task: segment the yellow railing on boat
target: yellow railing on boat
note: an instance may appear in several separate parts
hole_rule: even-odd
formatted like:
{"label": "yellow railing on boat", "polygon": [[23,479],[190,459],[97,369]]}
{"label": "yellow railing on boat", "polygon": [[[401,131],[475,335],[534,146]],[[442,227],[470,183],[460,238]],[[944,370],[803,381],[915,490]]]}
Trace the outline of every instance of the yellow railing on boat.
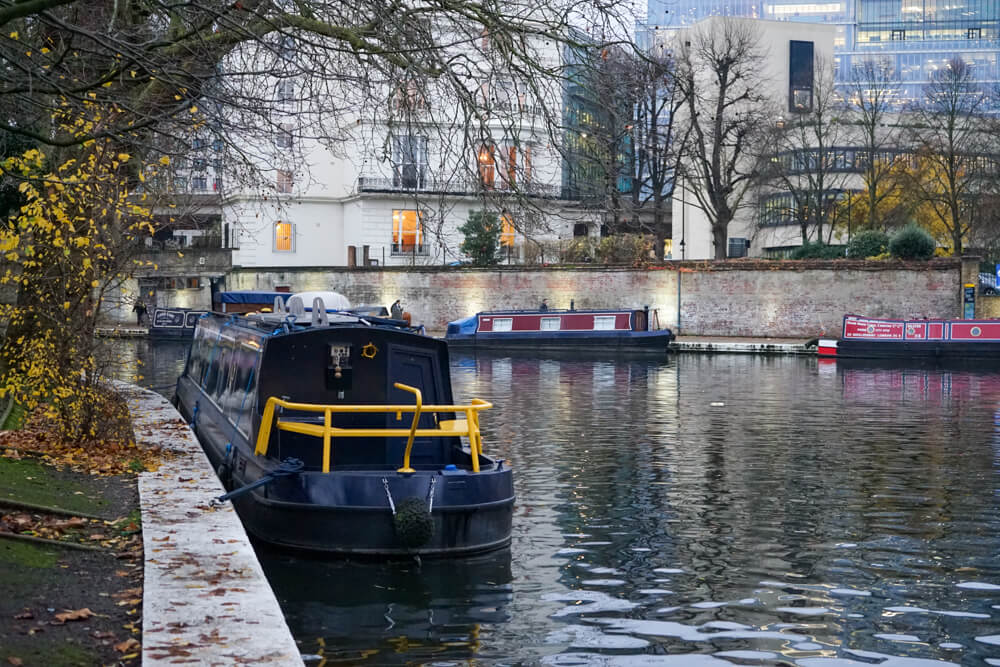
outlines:
{"label": "yellow railing on boat", "polygon": [[[472,399],[468,405],[423,405],[421,390],[401,383],[395,383],[394,387],[415,394],[415,405],[327,405],[290,402],[273,396],[268,398],[261,420],[255,451],[255,455],[266,455],[272,424],[280,430],[319,437],[323,439],[323,472],[330,472],[331,437],[408,437],[402,465],[397,472],[416,472],[409,466],[414,437],[467,437],[469,441],[473,472],[479,472],[479,456],[482,452],[482,441],[479,425],[479,411],[493,407],[491,403],[478,399]],[[343,428],[330,425],[333,413],[396,413],[396,420],[401,420],[403,412],[414,412],[410,427],[392,428]],[[291,410],[324,413],[323,425],[273,419],[276,406]],[[438,428],[417,428],[422,414],[429,413],[436,415],[444,412],[465,414],[465,419],[436,420]]]}

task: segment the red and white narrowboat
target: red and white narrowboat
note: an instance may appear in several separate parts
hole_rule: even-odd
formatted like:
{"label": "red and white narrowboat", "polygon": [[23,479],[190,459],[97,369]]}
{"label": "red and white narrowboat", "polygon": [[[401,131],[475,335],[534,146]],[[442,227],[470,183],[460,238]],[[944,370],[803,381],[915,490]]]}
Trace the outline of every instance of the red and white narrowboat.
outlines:
{"label": "red and white narrowboat", "polygon": [[467,346],[486,349],[573,350],[665,353],[675,336],[669,328],[660,328],[657,310],[642,309],[598,310],[517,310],[484,312],[448,323],[446,339],[451,347]]}
{"label": "red and white narrowboat", "polygon": [[905,359],[1000,359],[1000,320],[958,320],[936,319],[901,320],[868,318],[856,315],[845,315],[841,337],[837,340],[823,339],[818,340],[818,357]]}

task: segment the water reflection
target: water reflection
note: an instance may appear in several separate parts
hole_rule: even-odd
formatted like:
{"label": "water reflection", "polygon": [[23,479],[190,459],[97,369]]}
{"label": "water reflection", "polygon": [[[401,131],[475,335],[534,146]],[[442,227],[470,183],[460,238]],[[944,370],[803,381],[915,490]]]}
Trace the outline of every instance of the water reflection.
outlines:
{"label": "water reflection", "polygon": [[507,549],[475,558],[377,563],[307,560],[260,549],[258,553],[303,652],[327,663],[368,661],[380,665],[449,660],[469,660],[481,652],[481,627],[509,622],[508,606],[512,598],[511,551]]}
{"label": "water reflection", "polygon": [[[740,356],[685,356],[668,359],[539,359],[483,354],[453,358],[452,377],[457,400],[477,396],[495,403],[482,422],[487,451],[515,464],[518,500],[511,554],[475,561],[374,564],[304,561],[265,554],[264,564],[305,653],[350,663],[611,665],[682,664],[885,665],[1000,664],[1000,496],[998,492],[1000,375],[972,368],[905,368],[817,364],[816,359]],[[173,368],[175,352],[156,353],[153,364]]]}

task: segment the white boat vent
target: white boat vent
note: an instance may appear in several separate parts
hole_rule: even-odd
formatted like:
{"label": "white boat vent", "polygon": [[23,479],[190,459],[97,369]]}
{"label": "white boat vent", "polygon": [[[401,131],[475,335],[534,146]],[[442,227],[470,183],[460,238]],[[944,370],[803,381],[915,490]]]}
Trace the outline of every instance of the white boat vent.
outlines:
{"label": "white boat vent", "polygon": [[297,319],[305,317],[305,309],[301,298],[297,295],[294,295],[289,298],[287,303],[288,307],[288,314]]}

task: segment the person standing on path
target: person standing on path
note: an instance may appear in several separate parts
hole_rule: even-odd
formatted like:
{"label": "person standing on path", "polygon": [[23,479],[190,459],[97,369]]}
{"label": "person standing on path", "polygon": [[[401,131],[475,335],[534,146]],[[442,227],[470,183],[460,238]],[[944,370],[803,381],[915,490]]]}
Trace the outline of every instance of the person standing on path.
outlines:
{"label": "person standing on path", "polygon": [[390,310],[392,319],[401,320],[403,319],[403,309],[398,298],[392,305]]}
{"label": "person standing on path", "polygon": [[136,301],[134,305],[132,310],[136,313],[136,320],[137,326],[141,326],[143,319],[147,313],[147,309],[143,301],[141,299]]}

